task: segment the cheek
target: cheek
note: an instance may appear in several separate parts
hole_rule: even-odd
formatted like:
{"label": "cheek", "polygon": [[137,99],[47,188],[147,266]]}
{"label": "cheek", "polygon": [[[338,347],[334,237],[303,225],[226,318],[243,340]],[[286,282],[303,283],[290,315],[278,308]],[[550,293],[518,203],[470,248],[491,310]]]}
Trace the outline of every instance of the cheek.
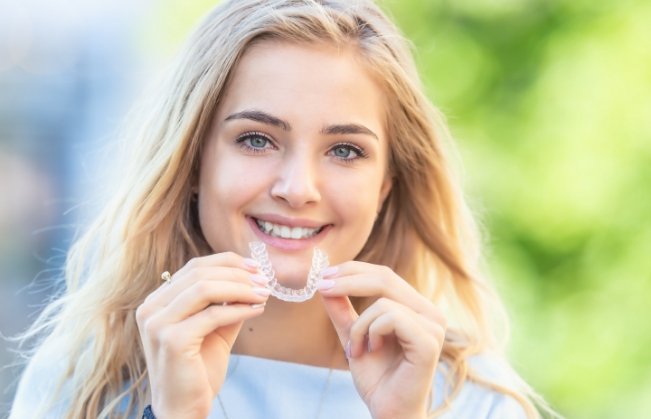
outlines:
{"label": "cheek", "polygon": [[373,192],[368,185],[354,185],[355,189],[350,184],[343,190],[339,190],[336,194],[337,198],[332,200],[337,216],[337,220],[340,224],[339,233],[336,237],[336,241],[330,249],[329,255],[332,264],[342,263],[349,260],[353,260],[361,251],[367,242],[375,222],[378,194]]}
{"label": "cheek", "polygon": [[223,153],[214,153],[212,160],[202,162],[200,181],[199,217],[201,226],[206,236],[213,236],[217,225],[221,231],[232,224],[233,217],[239,214],[238,209],[252,198],[256,194],[260,194],[254,180],[260,177],[251,168],[231,156],[227,156]]}
{"label": "cheek", "polygon": [[360,231],[369,230],[375,219],[378,207],[378,203],[380,198],[380,185],[374,176],[347,176],[332,184],[328,189],[328,198],[336,205],[337,211],[342,219],[348,223],[353,222]]}
{"label": "cheek", "polygon": [[201,172],[199,204],[198,208],[200,225],[204,236],[214,252],[235,251],[245,255],[247,251],[246,242],[240,242],[242,235],[242,229],[246,228],[242,215],[246,207],[261,196],[262,187],[258,180],[263,179],[255,168],[235,159],[219,159],[203,167]]}
{"label": "cheek", "polygon": [[250,192],[259,190],[261,186],[261,181],[264,177],[261,172],[260,165],[253,164],[245,159],[240,159],[235,156],[222,153],[219,157],[205,167],[202,171],[202,188],[204,193],[223,202],[223,200],[232,201],[237,201],[241,196],[249,194]]}

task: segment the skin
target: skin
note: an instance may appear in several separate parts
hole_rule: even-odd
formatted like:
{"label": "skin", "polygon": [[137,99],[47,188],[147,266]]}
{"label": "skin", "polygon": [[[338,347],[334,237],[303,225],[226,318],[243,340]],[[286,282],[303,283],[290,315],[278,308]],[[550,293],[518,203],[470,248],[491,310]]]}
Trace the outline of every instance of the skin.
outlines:
{"label": "skin", "polygon": [[[326,45],[299,45],[265,41],[247,49],[217,111],[202,157],[198,188],[200,225],[215,254],[192,260],[172,276],[172,283],[162,285],[138,308],[137,317],[149,373],[153,410],[159,418],[205,418],[224,381],[230,352],[280,360],[350,370],[357,389],[374,418],[426,418],[432,382],[444,338],[446,322],[440,311],[388,267],[354,261],[370,234],[375,218],[392,185],[387,175],[388,150],[383,92],[351,49],[336,49]],[[270,297],[248,256],[248,242],[265,240],[277,278],[283,285],[297,288],[304,285],[314,245],[328,253],[331,264],[318,288],[320,295],[304,303],[286,303]],[[310,239],[273,239],[260,232],[252,217],[296,226],[305,225],[324,227]],[[373,297],[375,302],[361,314],[354,311],[350,296]]]}

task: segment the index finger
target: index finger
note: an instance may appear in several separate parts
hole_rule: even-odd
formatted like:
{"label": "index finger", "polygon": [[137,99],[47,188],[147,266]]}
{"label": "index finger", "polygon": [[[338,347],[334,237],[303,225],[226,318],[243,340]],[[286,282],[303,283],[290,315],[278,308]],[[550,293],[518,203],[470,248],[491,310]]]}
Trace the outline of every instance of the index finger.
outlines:
{"label": "index finger", "polygon": [[388,267],[357,261],[350,261],[336,266],[333,270],[329,268],[330,275],[326,274],[323,280],[318,284],[319,292],[324,296],[330,297],[343,296],[387,298],[411,308],[418,313],[432,315],[435,311],[433,303],[419,292],[414,287]]}
{"label": "index finger", "polygon": [[257,272],[257,263],[250,259],[245,258],[233,252],[224,252],[201,257],[194,258],[187,262],[180,270],[173,274],[169,283],[164,283],[157,289],[147,297],[146,301],[151,301],[161,305],[166,305],[172,298],[183,290],[197,281],[203,279],[215,279],[240,282],[250,282],[251,275]]}
{"label": "index finger", "polygon": [[181,274],[185,271],[198,268],[220,266],[225,267],[240,268],[248,270],[256,273],[258,264],[252,259],[244,257],[234,252],[221,252],[204,256],[196,257],[189,260],[176,274]]}

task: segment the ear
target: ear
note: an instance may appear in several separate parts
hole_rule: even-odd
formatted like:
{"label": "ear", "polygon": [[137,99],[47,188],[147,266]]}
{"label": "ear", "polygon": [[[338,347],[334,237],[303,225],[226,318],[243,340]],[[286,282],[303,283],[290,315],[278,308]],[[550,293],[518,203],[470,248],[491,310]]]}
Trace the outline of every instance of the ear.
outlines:
{"label": "ear", "polygon": [[392,188],[393,182],[393,177],[386,175],[381,187],[377,211],[378,215],[381,210],[384,202],[390,192]]}
{"label": "ear", "polygon": [[198,200],[198,196],[199,190],[198,186],[195,185],[191,187],[191,199],[194,203],[195,202]]}

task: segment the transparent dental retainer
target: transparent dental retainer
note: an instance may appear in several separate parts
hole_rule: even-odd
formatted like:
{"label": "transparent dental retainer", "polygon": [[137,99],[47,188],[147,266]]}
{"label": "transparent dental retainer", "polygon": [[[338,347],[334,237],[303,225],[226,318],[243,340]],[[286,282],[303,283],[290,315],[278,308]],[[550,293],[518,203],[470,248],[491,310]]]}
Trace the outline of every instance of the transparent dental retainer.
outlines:
{"label": "transparent dental retainer", "polygon": [[313,297],[317,289],[317,283],[321,278],[321,273],[329,264],[328,256],[318,248],[314,248],[311,266],[305,287],[300,289],[289,288],[282,285],[276,279],[265,244],[261,242],[250,242],[249,246],[252,258],[260,265],[259,270],[268,280],[266,287],[271,290],[271,295],[283,301],[294,302],[301,302],[306,301]]}

